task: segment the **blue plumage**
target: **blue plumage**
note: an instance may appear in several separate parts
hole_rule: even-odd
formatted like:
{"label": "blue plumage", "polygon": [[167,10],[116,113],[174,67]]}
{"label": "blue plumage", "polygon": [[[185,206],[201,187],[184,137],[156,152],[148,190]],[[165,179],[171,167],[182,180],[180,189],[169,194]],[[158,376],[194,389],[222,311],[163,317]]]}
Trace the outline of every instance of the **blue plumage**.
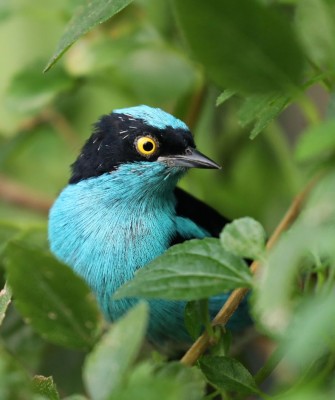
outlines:
{"label": "blue plumage", "polygon": [[[99,127],[91,139],[86,144],[73,169],[76,182],[68,185],[61,193],[50,211],[49,228],[49,239],[52,252],[61,260],[70,266],[87,281],[95,293],[106,318],[113,321],[125,313],[135,303],[136,299],[111,300],[112,293],[123,284],[132,278],[136,270],[142,267],[161,254],[174,243],[193,238],[202,238],[212,235],[206,228],[184,215],[177,214],[178,204],[174,189],[178,181],[186,171],[185,163],[209,163],[209,160],[193,149],[191,154],[192,139],[187,136],[186,125],[163,111],[144,106],[114,111],[110,123],[112,128],[107,135],[112,141],[119,128],[119,117],[139,120],[139,130],[135,132],[130,140],[133,152],[152,151],[138,148],[138,137],[143,134],[143,124],[150,140],[157,139],[162,130],[171,129],[182,129],[185,133],[184,148],[168,160],[169,156],[163,153],[162,144],[157,144],[157,154],[150,160],[145,153],[142,161],[133,161],[131,153],[128,160],[110,167],[110,171],[92,172],[92,176],[85,176],[85,165],[91,162],[88,154],[96,159],[92,146],[98,144],[97,149],[106,143],[106,134]],[[190,340],[184,328],[183,317],[185,302],[150,300],[151,315],[148,333],[149,339],[161,343],[167,340],[186,342]],[[245,304],[234,317],[230,328],[239,329],[249,322]],[[210,299],[210,310],[212,314],[216,313],[226,298],[227,294]],[[122,148],[129,145],[123,141],[115,143],[121,153],[130,150]],[[153,131],[153,126],[160,131]]]}

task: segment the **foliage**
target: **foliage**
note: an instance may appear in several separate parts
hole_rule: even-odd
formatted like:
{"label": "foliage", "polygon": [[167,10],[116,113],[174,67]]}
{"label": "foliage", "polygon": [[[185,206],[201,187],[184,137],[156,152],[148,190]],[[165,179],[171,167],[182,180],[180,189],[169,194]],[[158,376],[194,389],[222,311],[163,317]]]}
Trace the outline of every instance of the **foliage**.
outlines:
{"label": "foliage", "polygon": [[[0,4],[0,34],[3,60],[0,77],[0,260],[1,283],[0,300],[0,398],[4,400],[48,400],[160,399],[164,400],[225,398],[272,398],[277,400],[328,399],[335,396],[334,295],[335,273],[335,124],[334,120],[335,48],[335,4],[329,0],[215,0],[211,2],[183,0],[168,2],[154,0],[32,1],[12,0]],[[146,301],[141,302],[113,326],[105,324],[91,292],[85,283],[49,253],[46,235],[47,209],[68,179],[69,166],[89,133],[89,128],[99,116],[112,110],[144,103],[162,108],[185,120],[194,132],[199,149],[224,165],[223,172],[192,171],[180,185],[235,220],[226,226],[219,238],[190,241],[173,247],[136,274],[135,278],[117,291],[116,297],[162,298],[188,301],[184,321],[194,340],[204,327],[212,345],[192,368],[166,358],[163,349],[153,349],[144,342],[149,315]],[[252,289],[248,299],[258,340],[249,342],[241,349],[239,338],[210,325],[207,297],[238,288]],[[317,176],[316,183],[298,218],[272,249],[266,249],[266,239],[278,224],[292,199],[313,176]],[[262,264],[254,278],[244,258]],[[296,129],[297,115],[304,120]],[[319,99],[327,106],[320,109]]]}

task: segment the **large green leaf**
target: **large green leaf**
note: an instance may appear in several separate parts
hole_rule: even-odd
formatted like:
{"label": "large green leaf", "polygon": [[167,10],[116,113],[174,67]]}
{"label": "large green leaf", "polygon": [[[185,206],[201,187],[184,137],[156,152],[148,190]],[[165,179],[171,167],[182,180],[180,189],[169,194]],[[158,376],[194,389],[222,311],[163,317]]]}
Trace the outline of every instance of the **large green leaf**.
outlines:
{"label": "large green leaf", "polygon": [[226,250],[241,257],[253,259],[258,259],[263,256],[265,249],[266,234],[261,224],[255,220],[249,217],[245,217],[233,221],[233,222],[226,225],[220,236],[221,243]]}
{"label": "large green leaf", "polygon": [[134,0],[91,0],[78,9],[76,14],[72,18],[59,42],[56,50],[45,68],[45,72],[49,70],[70,46],[83,35],[93,28],[95,26],[104,22],[120,11]]}
{"label": "large green leaf", "polygon": [[[254,292],[253,310],[257,315],[259,321],[268,328],[272,334],[284,334],[288,324],[296,312],[294,306],[297,303],[292,301],[292,294],[298,290],[297,277],[303,267],[307,268],[309,264],[304,261],[314,255],[321,260],[328,260],[334,264],[335,258],[334,246],[335,240],[335,175],[333,171],[325,176],[314,189],[310,196],[300,217],[287,233],[283,235],[269,254],[267,261],[263,266],[262,278]],[[316,272],[309,268],[307,272]]]}
{"label": "large green leaf", "polygon": [[201,240],[195,239],[172,247],[164,254],[136,273],[134,279],[123,286],[116,293],[114,298],[130,297],[134,296],[180,300],[194,300],[209,297],[237,287],[252,287],[252,278],[247,265],[242,259],[227,252],[222,248],[218,239],[208,238]]}
{"label": "large green leaf", "polygon": [[283,338],[286,349],[287,360],[294,366],[309,368],[313,362],[314,362],[331,349],[334,350],[335,323],[334,314],[334,307],[335,297],[334,293],[330,293],[330,295],[326,296],[321,295],[305,300],[303,304],[295,313],[294,317]]}
{"label": "large green leaf", "polygon": [[292,88],[300,83],[303,65],[302,54],[289,21],[284,18],[279,12],[262,5],[257,0],[216,0],[209,3],[199,0],[175,0],[176,8],[181,25],[187,40],[196,58],[204,65],[209,76],[222,86],[250,93]]}
{"label": "large green leaf", "polygon": [[200,366],[203,372],[209,381],[210,382],[221,390],[232,391],[247,394],[260,393],[253,378],[249,371],[237,360],[229,357],[221,356],[205,356],[200,361]]}
{"label": "large green leaf", "polygon": [[99,332],[100,324],[100,315],[95,300],[86,284],[69,268],[59,262],[49,254],[20,242],[9,244],[6,250],[6,266],[9,284],[15,296],[15,305],[21,313],[43,337],[52,342],[65,346],[83,349],[87,349],[93,345]]}
{"label": "large green leaf", "polygon": [[148,306],[144,303],[140,303],[132,309],[121,319],[114,325],[110,329],[103,337],[86,359],[83,375],[85,384],[88,392],[93,400],[104,400],[109,399],[113,392],[120,388],[121,384],[125,381],[125,376],[139,352],[143,340],[146,332],[148,317]]}

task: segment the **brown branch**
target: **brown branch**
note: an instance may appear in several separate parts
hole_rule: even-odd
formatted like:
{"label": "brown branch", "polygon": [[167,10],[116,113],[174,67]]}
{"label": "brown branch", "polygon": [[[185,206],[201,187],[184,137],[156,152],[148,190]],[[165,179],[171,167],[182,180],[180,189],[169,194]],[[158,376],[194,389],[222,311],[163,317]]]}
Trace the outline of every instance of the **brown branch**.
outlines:
{"label": "brown branch", "polygon": [[[47,214],[52,203],[52,199],[46,198],[44,194],[37,193],[31,189],[0,174],[0,199],[11,204],[35,211],[43,214]],[[50,124],[68,145],[73,149],[78,149],[80,145],[79,142],[79,137],[65,117],[55,109],[50,107],[45,109],[38,115],[23,121],[19,126],[18,131],[29,132],[42,124]]]}
{"label": "brown branch", "polygon": [[47,124],[51,125],[54,129],[64,141],[66,143],[73,149],[77,150],[81,144],[80,138],[76,131],[73,128],[68,120],[59,112],[55,108],[51,107],[47,107],[37,115],[33,117],[25,119],[18,127],[17,131],[21,131],[28,132],[43,124]]}
{"label": "brown branch", "polygon": [[[304,202],[315,185],[323,175],[323,173],[318,175],[313,179],[309,183],[295,198],[291,204],[291,205],[267,243],[267,250],[271,249],[278,240],[280,236],[296,219],[300,213],[302,206]],[[212,322],[212,325],[219,325],[224,326],[228,321],[235,311],[247,293],[249,289],[245,288],[238,288],[233,291]],[[186,353],[181,360],[181,363],[192,366],[197,360],[207,349],[211,343],[208,333],[203,333],[196,341]],[[254,261],[249,268],[254,275],[260,266],[259,261]]]}
{"label": "brown branch", "polygon": [[190,106],[185,117],[184,116],[184,121],[190,129],[192,131],[194,131],[196,127],[201,111],[206,95],[206,88],[203,84],[195,93],[192,98]]}
{"label": "brown branch", "polygon": [[65,142],[69,145],[71,149],[78,150],[80,147],[80,139],[78,135],[69,122],[63,115],[54,108],[48,107],[43,111],[42,115],[45,121],[51,125],[55,129]]}
{"label": "brown branch", "polygon": [[6,177],[0,174],[0,199],[12,204],[26,208],[43,214],[47,214],[52,203],[51,199],[45,197],[45,195],[40,194],[18,183],[14,182]]}
{"label": "brown branch", "polygon": [[38,115],[26,119],[21,122],[17,129],[18,132],[22,131],[27,132],[25,131],[30,131],[34,129],[40,125],[46,123],[45,118],[42,114],[38,114]]}

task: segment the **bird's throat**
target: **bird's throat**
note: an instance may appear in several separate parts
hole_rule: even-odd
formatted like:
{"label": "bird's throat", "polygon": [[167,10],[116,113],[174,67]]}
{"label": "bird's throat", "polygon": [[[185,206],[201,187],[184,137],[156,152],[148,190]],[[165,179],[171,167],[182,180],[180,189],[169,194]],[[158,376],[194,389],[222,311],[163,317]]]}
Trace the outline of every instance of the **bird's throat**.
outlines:
{"label": "bird's throat", "polygon": [[[74,269],[78,274],[84,278],[96,294],[102,308],[111,307],[117,303],[110,303],[110,298],[116,289],[132,278],[136,270],[142,267],[161,254],[169,247],[176,229],[175,222],[175,202],[173,190],[178,178],[177,173],[153,178],[157,184],[147,181],[148,169],[129,168],[125,171],[117,172],[86,180],[66,187],[56,201],[50,212],[49,235],[51,249],[57,257]],[[111,315],[111,309],[104,309],[106,315]],[[117,310],[113,310],[112,315],[117,314]]]}

